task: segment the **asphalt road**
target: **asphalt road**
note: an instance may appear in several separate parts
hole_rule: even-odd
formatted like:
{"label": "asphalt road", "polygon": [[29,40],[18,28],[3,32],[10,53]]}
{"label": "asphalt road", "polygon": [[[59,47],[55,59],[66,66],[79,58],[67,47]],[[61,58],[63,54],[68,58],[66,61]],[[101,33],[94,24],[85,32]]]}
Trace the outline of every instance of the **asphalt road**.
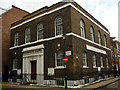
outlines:
{"label": "asphalt road", "polygon": [[99,90],[120,90],[120,80],[119,80],[115,82],[106,86]]}

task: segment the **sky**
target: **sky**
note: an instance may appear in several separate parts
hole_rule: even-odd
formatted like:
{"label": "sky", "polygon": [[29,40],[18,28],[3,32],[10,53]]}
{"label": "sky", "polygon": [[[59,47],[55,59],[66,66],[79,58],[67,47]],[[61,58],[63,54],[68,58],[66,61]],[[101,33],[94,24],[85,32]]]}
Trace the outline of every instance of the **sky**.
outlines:
{"label": "sky", "polygon": [[[110,36],[112,37],[116,37],[116,41],[118,38],[118,3],[120,0],[73,0],[76,2],[86,10],[94,17],[104,25],[110,32]],[[12,5],[14,5],[18,7],[31,13],[32,12],[37,10],[45,6],[49,6],[58,2],[63,1],[61,0],[0,0],[0,8],[9,9],[10,9]],[[0,11],[1,13],[1,9]]]}

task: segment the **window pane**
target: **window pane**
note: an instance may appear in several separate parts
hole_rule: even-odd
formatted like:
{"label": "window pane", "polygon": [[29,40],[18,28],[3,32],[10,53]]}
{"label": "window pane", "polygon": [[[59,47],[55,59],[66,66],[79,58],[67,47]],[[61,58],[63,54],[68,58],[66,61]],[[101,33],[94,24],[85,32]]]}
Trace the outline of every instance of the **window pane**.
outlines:
{"label": "window pane", "polygon": [[63,21],[61,16],[58,16],[57,18],[56,16],[55,23],[56,35],[60,35],[63,34],[63,22],[61,21]]}
{"label": "window pane", "polygon": [[100,57],[101,65],[102,68],[103,66],[103,57]]}
{"label": "window pane", "polygon": [[105,34],[104,36],[104,42],[106,48],[107,46],[107,39]]}
{"label": "window pane", "polygon": [[41,23],[37,25],[37,34],[38,40],[41,39],[43,39],[43,24]]}
{"label": "window pane", "polygon": [[13,59],[13,69],[17,69],[17,59]]}
{"label": "window pane", "polygon": [[63,57],[63,52],[62,51],[58,51],[56,54],[57,64],[57,66],[64,66]]}
{"label": "window pane", "polygon": [[106,58],[106,66],[109,67],[108,58]]}
{"label": "window pane", "polygon": [[91,40],[94,41],[94,33],[92,25],[90,28],[91,38]]}
{"label": "window pane", "polygon": [[18,41],[19,37],[17,31],[14,36],[14,46],[18,46]]}
{"label": "window pane", "polygon": [[83,66],[87,67],[87,59],[85,51],[82,56],[83,64]]}
{"label": "window pane", "polygon": [[93,67],[96,67],[96,57],[97,56],[93,55]]}
{"label": "window pane", "polygon": [[25,31],[25,43],[31,42],[30,41],[30,28],[27,28]]}
{"label": "window pane", "polygon": [[101,44],[101,34],[99,30],[98,33],[98,43]]}
{"label": "window pane", "polygon": [[85,29],[84,26],[85,28],[83,20],[80,20],[80,26],[81,32],[81,36],[85,38]]}

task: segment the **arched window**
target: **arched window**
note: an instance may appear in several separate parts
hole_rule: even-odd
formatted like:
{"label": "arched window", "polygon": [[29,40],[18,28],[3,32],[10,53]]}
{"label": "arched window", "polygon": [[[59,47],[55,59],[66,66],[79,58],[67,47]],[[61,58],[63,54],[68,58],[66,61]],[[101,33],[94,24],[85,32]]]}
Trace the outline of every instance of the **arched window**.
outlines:
{"label": "arched window", "polygon": [[85,38],[85,25],[83,20],[81,18],[80,23],[81,35],[81,36]]}
{"label": "arched window", "polygon": [[18,46],[19,35],[17,31],[14,35],[14,46]]}
{"label": "arched window", "polygon": [[26,43],[30,42],[30,28],[26,28],[25,33],[25,43]]}
{"label": "arched window", "polygon": [[37,26],[37,40],[43,39],[43,24],[41,23],[40,22]]}
{"label": "arched window", "polygon": [[99,30],[98,33],[98,43],[101,44],[101,34]]}
{"label": "arched window", "polygon": [[87,53],[85,52],[84,51],[82,55],[83,67],[87,67]]}
{"label": "arched window", "polygon": [[106,48],[107,46],[107,38],[105,34],[104,36],[104,42]]}
{"label": "arched window", "polygon": [[55,31],[56,37],[58,35],[62,35],[63,33],[63,21],[62,16],[57,16],[55,19]]}
{"label": "arched window", "polygon": [[92,25],[90,28],[91,40],[94,41],[95,41],[94,38],[94,30]]}

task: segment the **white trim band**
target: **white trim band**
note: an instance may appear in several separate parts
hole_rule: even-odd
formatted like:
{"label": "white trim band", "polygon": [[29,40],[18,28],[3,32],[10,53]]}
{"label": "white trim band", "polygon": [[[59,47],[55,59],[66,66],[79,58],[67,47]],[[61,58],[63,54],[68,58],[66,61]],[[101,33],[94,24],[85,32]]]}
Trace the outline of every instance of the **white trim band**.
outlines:
{"label": "white trim band", "polygon": [[[45,41],[47,41],[59,38],[63,37],[64,36],[61,35],[53,37],[40,40],[29,43],[23,44],[22,45],[9,48],[10,50],[21,47],[34,44]],[[68,33],[65,35],[70,36],[71,36],[71,35],[84,40],[91,43],[106,49],[108,50],[112,50],[108,48],[97,43],[82,37],[81,36],[74,33]]]}
{"label": "white trim band", "polygon": [[71,35],[84,40],[91,43],[101,47],[107,49],[108,50],[112,50],[108,48],[97,43],[85,38],[81,37],[81,36],[74,33],[69,33],[65,35],[70,36]]}
{"label": "white trim band", "polygon": [[45,16],[45,15],[50,14],[54,12],[69,6],[73,7],[73,8],[84,16],[92,22],[103,30],[107,33],[109,34],[111,34],[107,31],[94,21],[88,16],[76,7],[71,3],[67,3],[69,4],[66,4],[62,6],[48,12],[46,12],[37,16],[34,17],[23,22],[22,23],[12,27],[10,28],[12,29],[16,28],[24,24],[36,19],[40,17]]}

